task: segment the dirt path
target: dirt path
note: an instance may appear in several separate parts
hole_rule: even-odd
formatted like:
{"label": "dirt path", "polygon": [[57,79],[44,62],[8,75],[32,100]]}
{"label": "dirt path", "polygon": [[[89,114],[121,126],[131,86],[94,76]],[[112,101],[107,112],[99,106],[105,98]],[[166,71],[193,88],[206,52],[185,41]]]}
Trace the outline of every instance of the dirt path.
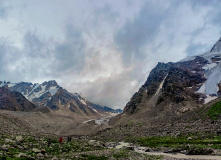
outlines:
{"label": "dirt path", "polygon": [[221,156],[217,156],[205,155],[187,155],[179,153],[175,154],[166,153],[160,152],[150,152],[138,151],[136,152],[150,155],[160,155],[168,157],[170,157],[178,159],[186,159],[191,160],[189,159],[196,160],[221,160]]}

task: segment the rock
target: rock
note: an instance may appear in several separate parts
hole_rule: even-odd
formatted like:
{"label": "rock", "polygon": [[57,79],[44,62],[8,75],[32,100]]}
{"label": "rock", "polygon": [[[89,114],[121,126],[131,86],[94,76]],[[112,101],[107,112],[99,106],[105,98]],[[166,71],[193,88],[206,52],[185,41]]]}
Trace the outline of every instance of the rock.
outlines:
{"label": "rock", "polygon": [[186,155],[209,155],[213,153],[213,150],[211,149],[197,148],[191,148],[193,149],[189,149],[186,153]]}
{"label": "rock", "polygon": [[90,140],[88,143],[91,145],[98,147],[106,146],[105,145],[103,142],[94,140]]}
{"label": "rock", "polygon": [[115,142],[108,142],[104,144],[106,145],[105,146],[109,148],[117,148],[115,147],[119,144]]}
{"label": "rock", "polygon": [[24,146],[19,145],[16,147],[19,148],[21,150],[25,149],[22,147]]}
{"label": "rock", "polygon": [[26,154],[22,153],[20,153],[14,157],[18,158],[22,157],[29,158]]}
{"label": "rock", "polygon": [[144,151],[146,152],[150,152],[150,149],[148,148]]}
{"label": "rock", "polygon": [[33,148],[32,151],[36,153],[41,153],[41,150],[37,149],[38,148]]}
{"label": "rock", "polygon": [[44,155],[40,153],[39,152],[36,156],[37,158],[42,159],[44,158]]}
{"label": "rock", "polygon": [[166,150],[164,151],[162,152],[164,153],[174,153],[170,150]]}
{"label": "rock", "polygon": [[134,150],[134,147],[133,146],[129,146],[125,148],[128,150]]}
{"label": "rock", "polygon": [[185,150],[180,151],[181,154],[186,154],[188,152]]}
{"label": "rock", "polygon": [[53,160],[57,160],[59,159],[55,156],[51,159]]}
{"label": "rock", "polygon": [[187,140],[192,140],[193,138],[192,137],[188,137]]}
{"label": "rock", "polygon": [[20,141],[16,141],[16,145],[21,145],[21,142]]}
{"label": "rock", "polygon": [[23,137],[21,136],[17,136],[16,139],[16,141],[22,141],[23,139]]}
{"label": "rock", "polygon": [[26,150],[29,148],[28,145],[24,145],[23,148]]}
{"label": "rock", "polygon": [[13,140],[6,138],[5,141],[5,143],[9,143],[14,141]]}
{"label": "rock", "polygon": [[1,149],[4,151],[8,152],[8,148],[11,146],[7,145],[3,144],[5,145],[1,146]]}
{"label": "rock", "polygon": [[221,130],[218,130],[217,133],[217,135],[221,135]]}
{"label": "rock", "polygon": [[41,149],[41,154],[45,155],[44,154],[46,153],[46,150],[45,149]]}

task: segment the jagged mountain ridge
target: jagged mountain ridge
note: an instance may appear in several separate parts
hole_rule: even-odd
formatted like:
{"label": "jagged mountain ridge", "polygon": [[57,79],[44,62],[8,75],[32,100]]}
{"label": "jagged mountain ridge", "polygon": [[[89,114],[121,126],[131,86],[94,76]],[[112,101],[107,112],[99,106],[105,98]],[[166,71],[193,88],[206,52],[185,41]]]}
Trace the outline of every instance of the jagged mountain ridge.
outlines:
{"label": "jagged mountain ridge", "polygon": [[0,87],[0,110],[4,110],[19,111],[30,111],[36,108],[36,106],[32,103],[27,100],[21,93],[13,91],[14,92],[12,92],[5,87]]}
{"label": "jagged mountain ridge", "polygon": [[0,80],[0,86],[4,86],[8,87],[10,91],[16,91],[21,93],[30,101],[39,106],[46,106],[52,109],[53,110],[59,110],[59,108],[64,107],[68,108],[71,111],[76,112],[80,114],[97,114],[116,113],[120,113],[120,111],[105,106],[105,107],[90,102],[76,93],[71,93],[59,86],[56,81],[52,80],[52,81],[45,82],[41,84],[35,83],[37,84],[33,84],[29,82],[12,83],[10,82],[1,82]]}
{"label": "jagged mountain ridge", "polygon": [[169,104],[175,106],[176,112],[182,112],[193,109],[195,107],[200,106],[213,100],[219,97],[221,93],[221,37],[210,51],[205,53],[201,55],[189,57],[182,60],[176,63],[158,63],[156,67],[152,70],[144,85],[133,96],[124,109],[124,113],[128,113],[131,114],[141,109],[145,106],[155,106],[165,104],[163,105]]}

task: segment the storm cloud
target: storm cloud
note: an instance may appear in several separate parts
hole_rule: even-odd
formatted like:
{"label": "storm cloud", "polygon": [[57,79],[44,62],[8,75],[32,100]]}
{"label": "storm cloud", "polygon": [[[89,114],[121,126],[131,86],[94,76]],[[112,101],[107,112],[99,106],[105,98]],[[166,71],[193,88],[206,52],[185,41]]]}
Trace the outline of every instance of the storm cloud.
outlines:
{"label": "storm cloud", "polygon": [[220,13],[221,2],[216,0],[209,1],[205,0],[194,1],[190,0],[150,0],[141,1],[125,0],[100,1],[82,0],[73,1],[67,0],[62,1],[58,0],[10,0],[6,1],[0,0],[0,80],[13,81],[11,82],[27,81],[35,83],[41,83],[45,81],[54,79],[63,87],[72,92],[77,92],[89,100],[95,103],[115,108],[123,108],[133,95],[146,80],[152,68],[159,62],[174,62],[186,57],[202,53],[210,49],[214,43],[218,40],[221,34],[221,28]]}

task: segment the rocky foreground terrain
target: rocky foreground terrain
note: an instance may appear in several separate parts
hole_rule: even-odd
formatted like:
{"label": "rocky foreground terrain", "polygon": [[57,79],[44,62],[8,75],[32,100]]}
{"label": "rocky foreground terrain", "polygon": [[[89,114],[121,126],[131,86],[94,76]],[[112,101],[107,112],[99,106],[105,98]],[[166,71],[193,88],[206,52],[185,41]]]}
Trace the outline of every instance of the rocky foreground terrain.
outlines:
{"label": "rocky foreground terrain", "polygon": [[[95,159],[99,160],[116,159],[120,159],[124,160],[131,159],[161,160],[165,160],[169,159],[176,160],[180,159],[179,157],[184,160],[197,158],[192,157],[187,155],[195,154],[206,155],[210,154],[212,156],[199,156],[198,159],[205,159],[219,159],[220,157],[214,155],[221,155],[220,151],[216,149],[203,149],[191,148],[184,150],[178,151],[183,154],[173,154],[178,152],[177,148],[172,148],[169,150],[165,148],[164,152],[155,152],[160,150],[159,148],[151,147],[141,147],[137,144],[121,142],[104,142],[96,140],[91,140],[89,136],[70,136],[72,141],[68,141],[68,137],[63,137],[63,142],[59,144],[59,137],[54,135],[46,134],[30,135],[24,134],[22,135],[1,135],[0,140],[0,159],[52,159],[56,160],[61,159],[79,159],[86,160]],[[185,156],[183,152],[186,152],[187,156]]]}

